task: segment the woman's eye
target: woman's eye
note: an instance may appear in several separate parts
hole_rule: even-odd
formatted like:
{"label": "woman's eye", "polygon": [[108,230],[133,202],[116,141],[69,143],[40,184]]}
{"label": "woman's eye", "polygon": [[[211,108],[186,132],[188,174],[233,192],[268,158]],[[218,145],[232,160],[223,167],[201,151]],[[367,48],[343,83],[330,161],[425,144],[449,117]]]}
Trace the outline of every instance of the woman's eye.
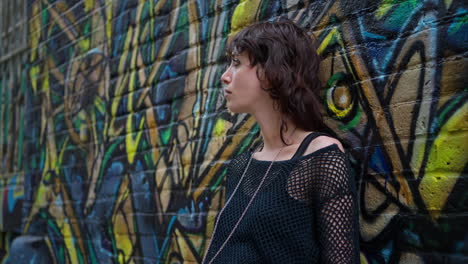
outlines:
{"label": "woman's eye", "polygon": [[238,66],[240,63],[241,62],[237,59],[232,59],[231,64],[234,66]]}

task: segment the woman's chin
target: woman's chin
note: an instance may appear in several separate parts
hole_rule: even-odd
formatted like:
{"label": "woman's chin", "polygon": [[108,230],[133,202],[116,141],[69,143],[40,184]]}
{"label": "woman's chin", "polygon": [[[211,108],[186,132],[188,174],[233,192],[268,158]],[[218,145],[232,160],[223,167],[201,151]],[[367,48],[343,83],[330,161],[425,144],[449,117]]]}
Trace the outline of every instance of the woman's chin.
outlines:
{"label": "woman's chin", "polygon": [[227,110],[232,113],[234,114],[238,114],[238,112],[229,107],[227,107]]}
{"label": "woman's chin", "polygon": [[230,105],[228,102],[227,106],[227,110],[228,108],[229,112],[236,114],[244,113],[245,112],[240,109],[235,107],[236,106]]}

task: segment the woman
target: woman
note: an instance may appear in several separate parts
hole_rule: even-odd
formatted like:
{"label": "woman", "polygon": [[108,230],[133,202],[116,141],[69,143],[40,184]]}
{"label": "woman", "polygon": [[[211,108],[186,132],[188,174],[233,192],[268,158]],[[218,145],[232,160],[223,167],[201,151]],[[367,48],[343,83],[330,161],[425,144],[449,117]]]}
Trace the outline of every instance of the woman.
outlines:
{"label": "woman", "polygon": [[260,125],[263,146],[257,150],[241,154],[230,163],[227,177],[225,206],[217,216],[213,235],[202,263],[359,263],[358,207],[354,180],[350,176],[347,154],[338,140],[318,131],[323,130],[318,98],[320,83],[318,78],[319,60],[312,39],[300,28],[290,21],[256,23],[242,30],[230,42],[226,50],[232,62],[221,78],[224,84],[227,106],[233,113],[250,113]]}

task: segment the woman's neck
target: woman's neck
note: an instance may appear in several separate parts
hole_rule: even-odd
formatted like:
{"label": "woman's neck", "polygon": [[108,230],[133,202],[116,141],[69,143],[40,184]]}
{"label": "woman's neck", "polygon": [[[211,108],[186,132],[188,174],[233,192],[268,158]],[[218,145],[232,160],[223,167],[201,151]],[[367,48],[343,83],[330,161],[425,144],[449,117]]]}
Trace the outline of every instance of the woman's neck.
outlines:
{"label": "woman's neck", "polygon": [[295,141],[299,141],[298,136],[301,137],[302,131],[301,129],[297,129],[295,125],[291,121],[287,119],[284,120],[287,126],[287,130],[283,130],[283,138],[285,142],[282,141],[280,131],[282,123],[281,116],[280,112],[276,111],[267,111],[263,112],[258,112],[254,114],[256,120],[260,127],[262,139],[263,139],[264,146],[262,151],[271,152],[277,151],[287,145],[298,143]]}

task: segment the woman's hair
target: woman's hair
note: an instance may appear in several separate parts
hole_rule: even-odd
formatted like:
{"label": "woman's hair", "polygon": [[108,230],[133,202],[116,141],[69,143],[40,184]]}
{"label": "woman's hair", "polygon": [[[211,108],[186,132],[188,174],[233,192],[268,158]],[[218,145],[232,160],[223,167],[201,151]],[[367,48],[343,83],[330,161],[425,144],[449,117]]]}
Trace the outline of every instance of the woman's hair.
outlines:
{"label": "woman's hair", "polygon": [[321,88],[321,83],[318,76],[319,70],[320,58],[317,53],[314,38],[305,31],[289,20],[283,20],[275,22],[262,22],[251,25],[243,29],[234,36],[227,46],[227,55],[230,59],[235,55],[245,52],[249,59],[252,66],[258,65],[257,70],[257,76],[262,84],[262,88],[267,91],[275,102],[275,106],[283,115],[280,133],[282,141],[284,142],[283,133],[288,130],[284,118],[289,118],[299,128],[306,130],[323,131],[325,128],[320,109],[319,93]]}

